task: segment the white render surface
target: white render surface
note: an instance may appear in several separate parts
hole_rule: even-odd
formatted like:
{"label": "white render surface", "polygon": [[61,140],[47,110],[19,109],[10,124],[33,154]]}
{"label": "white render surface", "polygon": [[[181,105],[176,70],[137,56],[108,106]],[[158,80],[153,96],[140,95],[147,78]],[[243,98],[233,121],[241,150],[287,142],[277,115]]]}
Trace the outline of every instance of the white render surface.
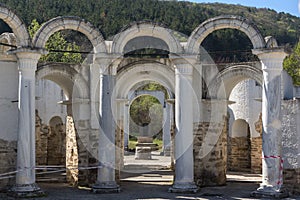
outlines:
{"label": "white render surface", "polygon": [[235,133],[232,132],[232,126],[235,120],[242,119],[246,121],[249,124],[251,137],[259,137],[259,133],[255,129],[255,124],[258,120],[262,109],[261,98],[262,89],[260,85],[256,81],[247,79],[241,82],[235,86],[231,93],[229,100],[233,102],[233,104],[229,105],[229,114],[230,112],[229,121],[229,137],[242,137],[237,132]]}
{"label": "white render surface", "polygon": [[18,77],[17,62],[8,62],[2,61],[0,64],[0,121],[0,138],[7,141],[17,141],[18,125],[17,127],[18,121]]}
{"label": "white render surface", "polygon": [[64,124],[65,124],[66,116],[67,116],[66,105],[59,104],[60,100],[61,101],[67,100],[64,94],[62,89],[55,83],[51,81],[44,79],[41,80],[37,80],[36,83],[36,109],[38,110],[40,118],[42,119],[42,123],[47,124],[49,124],[49,122],[53,117],[58,116],[62,119]]}

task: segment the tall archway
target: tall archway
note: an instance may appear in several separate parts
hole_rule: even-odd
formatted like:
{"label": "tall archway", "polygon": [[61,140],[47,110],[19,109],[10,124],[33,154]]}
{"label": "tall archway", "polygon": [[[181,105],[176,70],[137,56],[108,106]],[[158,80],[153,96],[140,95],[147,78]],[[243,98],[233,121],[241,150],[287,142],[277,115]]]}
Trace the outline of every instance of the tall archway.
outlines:
{"label": "tall archway", "polygon": [[[88,86],[85,80],[80,73],[76,70],[76,66],[73,66],[69,64],[53,63],[38,67],[36,75],[37,80],[44,79],[52,81],[58,85],[64,92],[68,99],[62,102],[67,108],[65,129],[66,135],[66,143],[68,144],[66,148],[66,158],[67,176],[67,180],[72,184],[77,184],[78,181],[82,182],[86,182],[87,180],[85,177],[84,180],[78,180],[78,170],[75,170],[78,168],[79,164],[83,165],[87,165],[85,157],[87,149],[79,138],[85,133],[88,128],[84,126],[79,129],[79,121],[82,120],[80,111],[84,105],[77,103],[88,99],[89,97],[88,90],[89,92]],[[55,127],[51,127],[51,121],[50,119],[50,134],[52,129],[55,130]],[[57,120],[52,121],[52,122],[56,122]],[[80,155],[84,153],[84,156]]]}
{"label": "tall archway", "polygon": [[264,38],[263,38],[255,24],[248,20],[239,16],[220,16],[205,21],[193,31],[187,42],[186,51],[190,53],[199,53],[201,44],[204,39],[211,33],[216,30],[228,28],[235,29],[239,30],[243,32],[248,36],[251,41],[253,45],[253,48],[256,49],[264,48],[266,45]]}

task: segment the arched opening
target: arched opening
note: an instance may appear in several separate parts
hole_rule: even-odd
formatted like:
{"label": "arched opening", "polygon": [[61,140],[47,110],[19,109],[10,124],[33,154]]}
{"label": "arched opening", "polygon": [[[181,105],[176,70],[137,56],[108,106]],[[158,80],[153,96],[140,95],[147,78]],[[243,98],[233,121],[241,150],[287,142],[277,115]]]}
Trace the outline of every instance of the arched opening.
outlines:
{"label": "arched opening", "polygon": [[250,172],[251,170],[251,150],[250,133],[250,129],[249,125],[246,121],[241,119],[238,119],[233,122],[231,133],[229,137],[228,138],[228,160],[227,167],[228,171],[241,172]]}
{"label": "arched opening", "polygon": [[[228,91],[229,97],[228,96],[229,103],[228,108],[227,153],[227,180],[234,181],[249,181],[251,176],[251,180],[259,181],[261,180],[262,166],[262,162],[261,158],[262,152],[262,131],[257,127],[261,127],[261,116],[262,106],[261,99],[262,89],[260,79],[257,81],[253,79],[248,75],[242,79],[233,86],[226,84],[225,87]],[[229,78],[227,82],[232,82]]]}
{"label": "arched opening", "polygon": [[[252,79],[245,79],[247,80],[240,81],[232,90],[229,97],[229,101],[233,103],[228,106],[229,119],[228,150],[228,171],[245,172],[250,172],[256,174],[262,174],[262,163],[261,159],[262,151],[262,131],[260,127],[262,126],[261,117],[262,106],[261,101],[262,88],[260,83]],[[243,157],[244,154],[244,158],[240,158],[240,165],[233,163],[237,163],[237,157]],[[238,150],[241,146],[242,150]],[[249,149],[247,154],[246,149]],[[235,156],[236,158],[231,157]]]}
{"label": "arched opening", "polygon": [[172,124],[174,124],[172,114],[173,108],[169,101],[168,104],[169,95],[169,91],[158,82],[149,80],[147,81],[140,81],[132,86],[127,95],[128,102],[126,102],[124,116],[125,120],[123,125],[124,143],[121,148],[125,146],[124,157],[120,175],[121,181],[136,180],[138,179],[150,181],[155,179],[156,181],[165,180],[173,181],[172,161],[173,157],[172,156],[172,132]]}
{"label": "arched opening", "polygon": [[[82,98],[87,97],[87,87],[85,82],[75,69],[77,65],[63,64],[49,64],[39,67],[36,76],[37,79],[36,84],[37,97],[36,102],[36,107],[39,121],[41,124],[36,129],[37,138],[41,137],[46,139],[48,146],[47,153],[45,154],[47,159],[42,159],[43,164],[48,171],[47,176],[43,176],[44,180],[55,174],[53,167],[59,171],[66,171],[66,176],[63,178],[71,184],[75,186],[78,182],[78,166],[85,163],[81,161],[84,159],[80,157],[80,151],[84,152],[85,148],[78,139],[79,133],[76,127],[78,114],[76,113],[79,108],[77,104],[73,105],[74,103],[73,99]],[[65,144],[65,148],[59,150],[62,156],[62,151],[64,150],[65,163],[63,168],[60,161],[64,158],[60,159],[57,152],[59,148],[54,146],[51,150],[52,141],[57,140],[54,145],[58,144],[58,139]],[[61,117],[63,124],[59,123],[58,117],[53,118],[53,116]],[[37,159],[37,163],[41,160]],[[56,135],[58,131],[60,134]],[[37,144],[38,146],[42,144]]]}
{"label": "arched opening", "polygon": [[256,55],[252,54],[253,45],[252,45],[251,41],[244,32],[234,29],[220,29],[222,30],[217,30],[208,35],[203,41],[201,45],[209,54],[216,64],[229,63],[252,62],[259,61]]}
{"label": "arched opening", "polygon": [[51,119],[49,123],[50,127],[48,139],[49,146],[48,144],[47,160],[48,165],[65,165],[65,161],[66,157],[65,153],[66,151],[66,144],[65,146],[66,140],[66,130],[65,125],[62,120],[61,117],[56,116],[52,118]]}
{"label": "arched opening", "polygon": [[37,179],[38,182],[66,182],[66,163],[67,165],[66,159],[68,152],[66,147],[67,135],[69,136],[66,126],[67,126],[67,107],[61,104],[62,102],[66,102],[68,98],[61,87],[54,82],[46,79],[41,79],[36,81],[36,151]]}

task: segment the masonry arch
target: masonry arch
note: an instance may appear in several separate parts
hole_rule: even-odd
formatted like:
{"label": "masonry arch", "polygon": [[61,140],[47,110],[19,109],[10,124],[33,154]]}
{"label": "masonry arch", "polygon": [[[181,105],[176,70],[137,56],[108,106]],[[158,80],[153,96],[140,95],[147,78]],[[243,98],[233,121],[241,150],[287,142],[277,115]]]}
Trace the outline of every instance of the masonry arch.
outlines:
{"label": "masonry arch", "polygon": [[6,23],[7,23],[12,30],[16,37],[16,42],[17,46],[22,47],[32,46],[31,45],[31,41],[30,36],[28,32],[27,28],[25,24],[19,16],[12,10],[8,8],[1,4],[0,9],[0,19],[1,19]]}
{"label": "masonry arch", "polygon": [[163,27],[153,23],[140,22],[134,24],[130,26],[120,33],[115,36],[113,40],[111,53],[121,54],[125,54],[125,47],[127,43],[135,38],[144,37],[150,37],[164,41],[168,46],[170,54],[171,53],[182,53],[183,50],[178,39],[173,35],[172,30]]}
{"label": "masonry arch", "polygon": [[53,64],[49,64],[42,66],[39,67],[36,73],[36,78],[37,80],[41,79],[45,79],[50,80],[56,83],[63,89],[67,96],[68,96],[69,100],[72,99],[72,94],[75,87],[78,93],[78,97],[83,99],[87,99],[89,97],[88,92],[88,85],[82,76],[74,69],[69,65],[68,64],[56,63],[51,63]]}
{"label": "masonry arch", "polygon": [[156,82],[160,84],[166,88],[169,93],[170,98],[174,98],[175,88],[175,73],[173,69],[169,66],[164,65],[160,63],[134,63],[136,64],[126,67],[118,73],[117,78],[116,86],[117,98],[126,98],[130,90],[137,89],[140,83],[144,81],[151,81]]}
{"label": "masonry arch", "polygon": [[189,38],[187,43],[186,50],[187,52],[196,54],[201,52],[200,51],[200,46],[202,42],[208,35],[214,31],[228,28],[235,29],[239,30],[243,32],[248,36],[252,43],[254,49],[259,49],[264,48],[266,47],[266,43],[255,24],[253,23],[249,20],[239,16],[235,16],[229,15],[231,16],[221,16],[217,17],[207,20],[195,29]]}
{"label": "masonry arch", "polygon": [[107,51],[103,37],[99,30],[98,30],[94,27],[88,22],[78,17],[71,16],[67,16],[61,17],[61,16],[52,19],[45,23],[37,32],[34,36],[33,41],[34,48],[35,47],[40,48],[44,48],[47,41],[52,34],[58,31],[68,29],[80,32],[84,34],[90,41],[94,48],[94,52],[102,52],[106,53]]}
{"label": "masonry arch", "polygon": [[[257,67],[249,65],[235,65],[227,67],[216,75],[209,84],[208,87],[208,92],[207,97],[215,99],[215,98],[220,99],[228,99],[231,92],[234,87],[241,81],[247,79],[252,79],[256,81],[261,85],[262,85],[263,81],[262,70],[257,68]],[[222,90],[223,86],[221,89],[222,84],[223,85],[225,90]]]}

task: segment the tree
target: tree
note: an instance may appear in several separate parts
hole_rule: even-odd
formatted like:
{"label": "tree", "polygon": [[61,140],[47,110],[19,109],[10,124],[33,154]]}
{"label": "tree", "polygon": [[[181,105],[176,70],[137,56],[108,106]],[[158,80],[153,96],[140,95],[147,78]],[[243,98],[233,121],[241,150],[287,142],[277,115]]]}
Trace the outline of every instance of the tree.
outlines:
{"label": "tree", "polygon": [[286,70],[288,74],[292,77],[294,85],[299,86],[300,86],[300,40],[297,45],[295,47],[292,54],[285,59],[283,65],[284,70]]}
{"label": "tree", "polygon": [[[45,46],[46,50],[50,51],[49,52],[48,54],[41,57],[39,61],[55,62],[74,63],[81,63],[83,59],[80,53],[72,53],[75,52],[79,52],[80,50],[79,46],[74,43],[67,42],[64,38],[64,35],[60,32],[55,32],[48,40]],[[41,26],[36,19],[34,19],[28,28],[29,33],[32,38],[34,35],[38,30]]]}

